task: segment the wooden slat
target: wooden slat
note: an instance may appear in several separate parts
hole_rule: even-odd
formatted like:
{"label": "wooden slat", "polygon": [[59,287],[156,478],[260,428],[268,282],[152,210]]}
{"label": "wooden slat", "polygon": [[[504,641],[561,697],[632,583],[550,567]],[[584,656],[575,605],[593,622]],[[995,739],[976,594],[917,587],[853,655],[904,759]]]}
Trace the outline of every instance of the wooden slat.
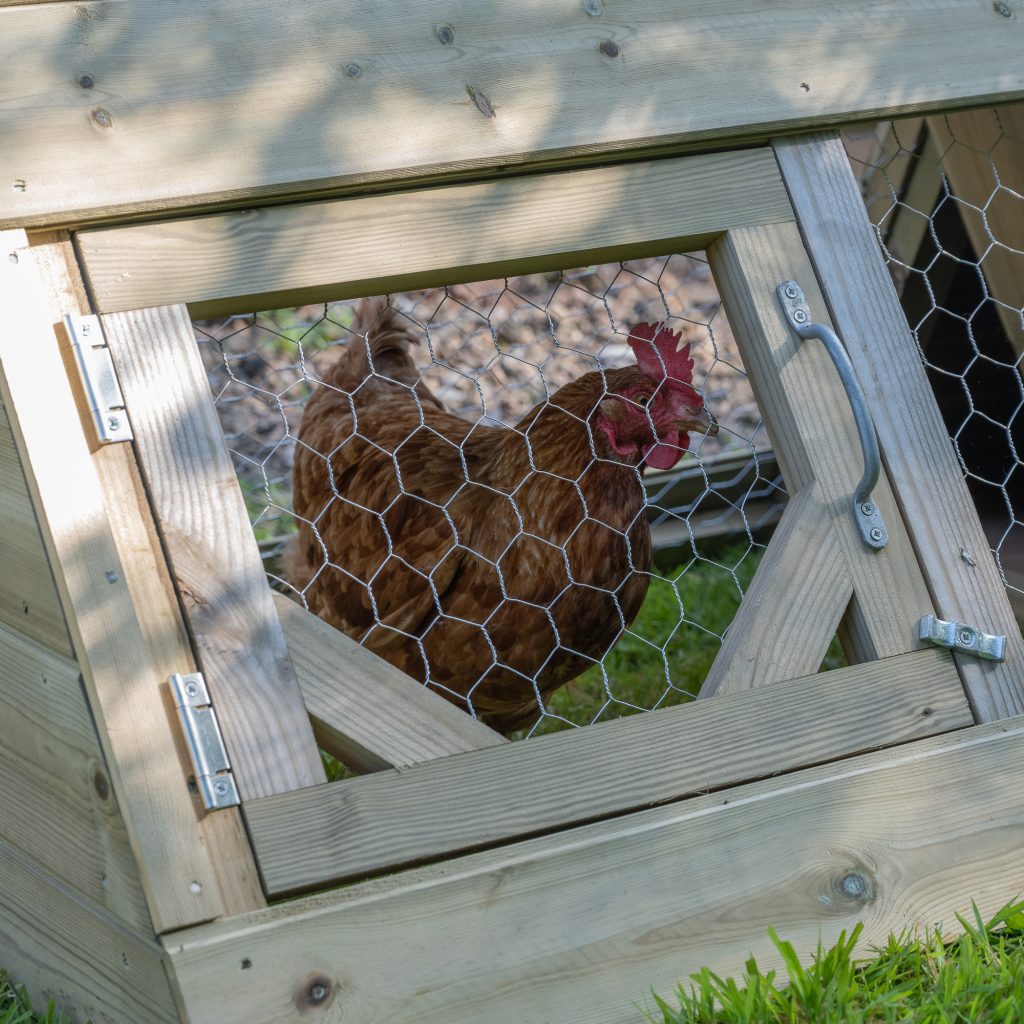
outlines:
{"label": "wooden slat", "polygon": [[0,621],[60,654],[70,656],[72,649],[59,598],[11,432],[5,409],[0,404],[0,565],[4,566],[0,579]]}
{"label": "wooden slat", "polygon": [[603,817],[786,770],[971,724],[971,719],[952,662],[943,652],[923,651],[907,657],[805,678],[734,696],[686,705],[490,750],[474,752],[396,772],[391,771],[247,804],[247,818],[267,892],[280,894]]}
{"label": "wooden slat", "polygon": [[928,127],[935,140],[935,149],[941,152],[941,167],[955,196],[961,203],[958,208],[975,254],[981,261],[981,269],[1004,331],[1017,356],[1024,354],[1024,313],[1024,168],[1024,104],[1001,106],[998,111],[981,110],[928,118]]}
{"label": "wooden slat", "polygon": [[402,767],[462,752],[506,744],[505,737],[429,690],[281,593],[273,594],[307,711],[320,747],[357,772],[375,772],[391,767]]}
{"label": "wooden slat", "polygon": [[133,1021],[157,1024],[172,1024],[179,1020],[165,970],[162,950],[154,939],[131,929],[32,863],[27,857],[0,841],[0,963],[28,990],[34,1006],[42,1012],[50,998],[74,1021],[114,1022]]}
{"label": "wooden slat", "polygon": [[1007,636],[1006,662],[998,663],[956,656],[975,714],[983,722],[1024,713],[1024,644],[961,472],[897,296],[881,256],[841,142],[831,133],[776,144],[776,153],[796,208],[807,249],[813,260],[837,330],[845,344],[869,402],[887,468],[938,614],[945,619],[972,623],[988,632]]}
{"label": "wooden slat", "polygon": [[244,800],[325,782],[324,772],[238,485],[186,311],[180,306],[104,316],[102,326],[116,365],[143,472],[199,662],[211,692],[239,790]]}
{"label": "wooden slat", "polygon": [[[162,714],[158,688],[162,681],[154,672],[110,528],[108,513],[58,344],[53,317],[32,252],[22,231],[0,234],[0,293],[5,314],[0,335],[0,386],[55,575],[116,795],[139,866],[154,925],[160,931],[216,917],[221,907],[208,854],[195,827],[195,812],[175,745],[170,721]],[[41,382],[45,382],[45,400],[40,399]]]}
{"label": "wooden slat", "polygon": [[[246,0],[139,1],[85,6],[70,3],[0,9],[1,94],[15,98],[0,113],[4,155],[0,168],[0,224],[69,223],[91,217],[226,203],[249,204],[254,198],[422,179],[454,172],[496,173],[531,165],[690,145],[747,141],[785,130],[1024,97],[1021,17],[1003,17],[988,3],[953,0],[875,0],[869,7],[795,0],[769,12],[750,0],[652,0],[639,6],[604,2],[595,17],[577,0],[439,6],[426,0],[379,6],[294,0],[284,18],[279,4]],[[436,30],[447,24],[454,33],[450,46],[440,42]]]}
{"label": "wooden slat", "polygon": [[714,235],[731,226],[792,220],[792,212],[772,157],[766,149],[633,164],[565,174],[531,176],[483,185],[428,189],[389,196],[329,201],[81,233],[80,246],[99,309],[110,312],[186,301],[196,317],[398,291],[505,275],[703,248]]}
{"label": "wooden slat", "polygon": [[[846,653],[854,661],[893,656],[919,647],[914,628],[922,615],[932,610],[929,594],[887,480],[882,474],[872,494],[887,524],[889,540],[883,551],[870,550],[860,538],[852,517],[852,496],[863,472],[863,457],[848,399],[829,356],[819,341],[802,341],[785,320],[775,289],[783,280],[794,279],[804,288],[815,321],[828,323],[823,301],[797,230],[793,223],[732,230],[709,247],[708,254],[748,375],[791,495],[813,486],[820,509],[833,521],[832,546],[854,586],[847,633],[853,640]],[[809,630],[804,671],[813,671],[820,663],[820,623],[812,616],[804,616]],[[795,653],[788,652],[776,678],[785,678],[795,664]],[[788,601],[795,605],[801,600],[798,578],[788,588]],[[761,684],[773,681],[765,657],[761,656]],[[787,600],[784,580],[773,599]],[[754,653],[760,636],[754,633],[747,642]]]}
{"label": "wooden slat", "polygon": [[[228,1024],[261,1024],[298,1018],[313,983],[325,984],[331,1014],[343,1014],[346,1024],[505,1024],[509,1021],[615,1024],[638,1019],[652,987],[666,997],[701,966],[738,976],[752,954],[763,969],[785,970],[766,932],[771,925],[806,957],[863,921],[862,950],[884,943],[889,932],[942,923],[947,937],[957,932],[956,912],[992,914],[1024,888],[1020,850],[1024,840],[1024,724],[1011,725],[973,729],[644,812],[281,905],[265,913],[182,933],[167,943],[174,973],[193,1018]],[[841,882],[849,873],[860,873],[870,894],[866,902],[844,895]],[[255,969],[238,970],[243,958]]]}

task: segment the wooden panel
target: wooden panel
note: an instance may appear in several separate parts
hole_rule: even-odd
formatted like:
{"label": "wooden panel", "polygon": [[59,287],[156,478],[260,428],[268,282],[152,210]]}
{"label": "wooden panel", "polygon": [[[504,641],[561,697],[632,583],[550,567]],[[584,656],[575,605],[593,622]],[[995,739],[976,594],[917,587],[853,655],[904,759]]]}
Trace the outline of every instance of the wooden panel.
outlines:
{"label": "wooden panel", "polygon": [[[283,18],[279,3],[234,0],[100,2],[83,6],[70,3],[0,9],[0,93],[17,98],[0,113],[4,152],[0,170],[0,223],[21,225],[214,203],[249,204],[254,198],[417,179],[458,171],[505,172],[525,165],[715,142],[748,140],[784,130],[1024,96],[1021,0],[1007,0],[1012,17],[1002,17],[989,2],[952,0],[874,0],[869,6],[794,0],[768,14],[756,0],[651,0],[641,5],[603,2],[595,16],[577,0],[531,0],[519,4],[418,1],[383,5],[296,0]],[[451,29],[451,43],[439,39],[438,28]]]}
{"label": "wooden panel", "polygon": [[[919,647],[914,628],[922,615],[932,610],[930,597],[887,480],[882,474],[872,494],[887,524],[889,542],[881,552],[870,549],[861,540],[852,517],[852,496],[863,472],[863,458],[848,399],[825,347],[815,340],[802,341],[785,320],[775,289],[783,280],[794,279],[804,288],[815,321],[828,323],[823,301],[797,230],[793,223],[732,230],[709,247],[708,255],[761,412],[791,494],[811,485],[833,525],[833,544],[852,581],[854,595],[848,622],[855,641],[848,653],[852,661],[893,656]],[[799,579],[794,580],[789,595],[793,604],[801,600]],[[763,682],[770,681],[766,663],[762,662]],[[814,633],[810,653],[815,653],[820,645]],[[756,647],[756,634],[749,642]]]}
{"label": "wooden panel", "polygon": [[[837,329],[844,342],[871,407],[886,466],[937,610],[942,618],[973,623],[988,632],[1007,636],[1006,662],[998,663],[956,656],[976,717],[985,722],[1024,713],[1024,643],[966,486],[894,288],[883,261],[841,142],[831,133],[776,145],[776,152],[801,222],[801,229]],[[893,398],[894,382],[898,382],[898,401]]]}
{"label": "wooden panel", "polygon": [[145,479],[199,661],[213,699],[242,800],[325,782],[324,772],[238,484],[233,469],[187,313],[181,306],[104,316],[103,329],[115,361]]}
{"label": "wooden panel", "polygon": [[375,772],[391,767],[402,767],[456,753],[502,745],[508,742],[504,737],[378,657],[283,594],[273,594],[304,701],[320,746],[357,772]]}
{"label": "wooden panel", "polygon": [[179,1020],[164,967],[162,950],[153,938],[130,929],[46,873],[21,854],[0,841],[0,962],[18,983],[26,986],[35,1006],[42,1009],[51,998],[72,1020],[109,1024],[132,1021],[150,1024],[172,1024]]}
{"label": "wooden panel", "polygon": [[125,827],[115,800],[93,721],[84,697],[77,665],[0,626],[0,791],[4,796],[4,813],[0,818],[0,838],[104,909],[137,929],[152,930],[145,900]]}
{"label": "wooden panel", "polygon": [[[804,955],[863,921],[862,950],[884,942],[889,931],[943,922],[947,936],[956,932],[955,912],[969,913],[972,899],[987,916],[1024,888],[1020,850],[1024,840],[1024,724],[974,729],[577,829],[282,905],[267,912],[184,932],[168,942],[172,966],[193,1018],[228,1024],[258,1024],[299,1019],[307,992],[318,981],[326,987],[332,1014],[351,1024],[505,1024],[509,1021],[616,1024],[637,1019],[652,988],[666,995],[704,964],[723,974],[740,974],[750,954],[766,969],[783,967],[766,933],[771,925]],[[843,895],[841,880],[854,871],[862,876],[870,897],[865,901]]]}
{"label": "wooden panel", "polygon": [[99,309],[110,312],[186,301],[195,317],[389,292],[498,276],[701,248],[716,234],[731,226],[793,220],[792,210],[769,150],[753,150],[522,178],[482,185],[430,189],[380,197],[338,200],[80,233],[81,249]]}
{"label": "wooden panel", "polygon": [[246,805],[247,818],[267,892],[279,894],[598,818],[877,747],[961,727],[972,722],[952,662],[943,652],[923,651],[904,658],[818,675],[739,695],[673,708],[495,749],[469,753],[397,772],[389,771]]}
{"label": "wooden panel", "polygon": [[[48,295],[43,289],[33,253],[21,231],[0,235],[0,297],[5,313],[0,336],[0,386],[34,502],[41,515],[41,528],[68,617],[75,652],[83,674],[116,795],[142,876],[152,918],[158,931],[216,917],[221,907],[207,852],[195,827],[196,815],[176,749],[172,725],[162,710],[158,687],[162,681],[154,671],[112,535],[108,513],[60,351]],[[40,401],[40,382],[45,382],[45,401]]]}
{"label": "wooden panel", "polygon": [[4,566],[0,579],[0,621],[59,653],[70,656],[72,649],[58,595],[15,446],[5,409],[0,403],[0,565]]}

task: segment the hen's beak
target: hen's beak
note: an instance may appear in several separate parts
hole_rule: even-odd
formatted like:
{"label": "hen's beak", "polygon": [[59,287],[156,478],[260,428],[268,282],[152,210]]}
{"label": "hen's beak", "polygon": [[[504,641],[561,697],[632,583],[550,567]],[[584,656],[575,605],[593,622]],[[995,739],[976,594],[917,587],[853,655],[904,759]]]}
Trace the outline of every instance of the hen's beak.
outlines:
{"label": "hen's beak", "polygon": [[716,436],[719,431],[719,425],[713,414],[705,408],[691,417],[682,418],[676,421],[676,425],[681,431],[703,434],[709,436]]}

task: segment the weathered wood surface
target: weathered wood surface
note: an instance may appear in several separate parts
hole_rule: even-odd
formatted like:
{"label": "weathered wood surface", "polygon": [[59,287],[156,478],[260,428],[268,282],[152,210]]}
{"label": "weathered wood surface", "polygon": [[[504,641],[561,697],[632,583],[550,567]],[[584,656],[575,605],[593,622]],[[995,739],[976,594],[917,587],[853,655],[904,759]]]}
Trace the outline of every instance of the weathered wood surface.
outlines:
{"label": "weathered wood surface", "polygon": [[494,749],[464,754],[397,772],[391,771],[247,804],[245,813],[268,894],[280,894],[584,822],[803,766],[968,725],[972,720],[950,658],[944,652],[922,651],[906,657],[804,678],[714,701],[704,701]]}
{"label": "weathered wood surface", "polygon": [[977,516],[890,277],[885,266],[842,144],[833,132],[776,144],[775,149],[795,206],[807,250],[813,261],[836,329],[845,344],[870,407],[880,442],[884,462],[939,617],[975,624],[989,633],[1007,635],[1006,662],[998,663],[957,655],[958,665],[977,719],[991,721],[1024,713],[1024,642]]}
{"label": "weathered wood surface", "polygon": [[110,312],[185,301],[195,317],[397,291],[505,275],[702,248],[714,235],[731,226],[792,220],[793,214],[773,159],[767,149],[647,162],[564,174],[525,177],[481,185],[428,189],[388,196],[326,201],[80,233],[80,246],[99,309]]}
{"label": "weathered wood surface", "polygon": [[275,603],[307,710],[319,745],[356,772],[375,772],[391,767],[399,768],[461,752],[506,744],[506,738],[429,690],[283,594],[274,593]]}
{"label": "weathered wood surface", "polygon": [[656,0],[640,5],[568,0],[440,5],[424,0],[380,6],[299,0],[288,5],[240,0],[105,2],[0,8],[0,93],[12,98],[0,112],[0,225],[80,222],[88,218],[228,203],[432,178],[455,172],[493,175],[526,166],[698,145],[728,145],[802,128],[1024,97],[1021,0],[1007,0],[1008,18],[988,3],[953,0],[875,0],[867,5],[795,0],[771,10],[749,0]]}
{"label": "weathered wood surface", "polygon": [[[221,1024],[266,1024],[302,1020],[310,987],[319,980],[327,989],[326,1013],[357,1024],[506,1024],[509,1020],[555,1024],[617,1024],[634,1019],[652,987],[666,996],[700,966],[738,975],[752,953],[764,968],[783,968],[766,930],[775,927],[804,956],[863,921],[862,949],[884,942],[890,931],[942,922],[947,936],[956,932],[955,912],[992,914],[1024,886],[1020,849],[1024,841],[1024,725],[1019,721],[967,730],[753,784],[280,905],[266,912],[183,932],[166,942],[186,1007],[200,1020],[213,1017]],[[841,882],[852,873],[862,876],[867,899],[846,897]]]}
{"label": "weathered wood surface", "polygon": [[0,841],[0,962],[12,975],[12,979],[26,987],[36,1008],[42,1010],[50,999],[74,1021],[175,1024],[179,1019],[165,969],[163,951],[153,937],[129,927],[33,863],[29,858]]}
{"label": "weathered wood surface", "polygon": [[4,568],[0,577],[0,621],[62,655],[72,656],[72,649],[58,594],[25,481],[4,406],[0,403],[0,564]]}
{"label": "weathered wood surface", "polygon": [[104,316],[102,327],[116,365],[143,473],[198,658],[214,703],[242,801],[324,782],[325,775],[246,511],[187,314],[180,305]]}
{"label": "weathered wood surface", "polygon": [[[158,932],[217,917],[222,908],[206,846],[196,828],[196,812],[186,786],[171,722],[162,714],[158,687],[162,681],[154,670],[111,530],[109,514],[54,328],[56,317],[33,252],[23,232],[0,233],[0,297],[5,314],[0,331],[0,387],[48,552],[104,751],[111,782],[139,865],[153,923]],[[46,382],[45,402],[39,399],[40,380]]]}

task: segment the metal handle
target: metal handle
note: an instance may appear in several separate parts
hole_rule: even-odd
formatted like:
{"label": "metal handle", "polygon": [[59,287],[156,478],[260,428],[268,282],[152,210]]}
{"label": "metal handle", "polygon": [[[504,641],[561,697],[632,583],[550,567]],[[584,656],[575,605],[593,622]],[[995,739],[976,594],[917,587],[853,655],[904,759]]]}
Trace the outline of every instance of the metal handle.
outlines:
{"label": "metal handle", "polygon": [[795,281],[787,280],[778,285],[777,291],[783,310],[791,326],[802,339],[815,338],[823,343],[836,368],[848,396],[860,438],[864,462],[864,472],[852,499],[853,513],[858,530],[865,544],[876,550],[884,547],[889,539],[879,508],[870,495],[878,481],[881,465],[877,437],[864,395],[856,379],[853,366],[838,336],[826,325],[812,322],[809,307],[802,289]]}

